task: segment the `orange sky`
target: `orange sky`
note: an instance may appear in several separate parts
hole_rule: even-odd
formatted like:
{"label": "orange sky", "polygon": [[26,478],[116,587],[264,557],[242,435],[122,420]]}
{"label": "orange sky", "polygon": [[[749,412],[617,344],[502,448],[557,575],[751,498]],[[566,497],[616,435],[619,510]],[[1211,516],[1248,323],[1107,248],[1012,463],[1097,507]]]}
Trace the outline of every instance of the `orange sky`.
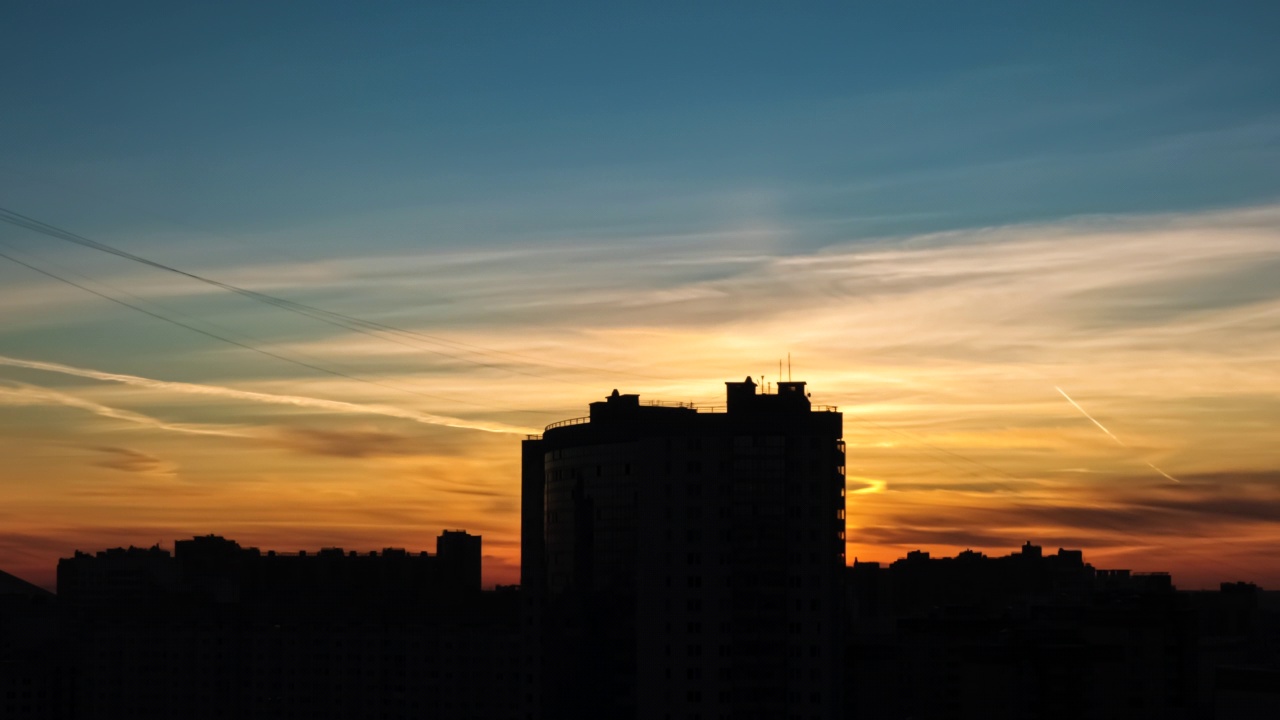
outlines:
{"label": "orange sky", "polygon": [[[6,571],[50,586],[57,558],[78,550],[161,543],[214,532],[263,549],[431,549],[441,529],[458,527],[484,536],[486,583],[518,582],[519,440],[550,422],[579,415],[614,388],[646,398],[722,404],[723,382],[749,374],[777,380],[778,359],[792,353],[795,378],[808,381],[815,403],[838,405],[845,414],[849,483],[848,558],[889,561],[919,547],[944,555],[968,548],[1004,555],[1025,541],[1081,549],[1094,566],[1171,571],[1180,588],[1241,579],[1279,587],[1280,453],[1280,208],[1262,207],[1231,212],[1098,218],[863,242],[805,253],[783,248],[789,228],[765,222],[695,237],[657,239],[633,250],[567,244],[539,249],[431,252],[308,263],[201,268],[206,275],[431,335],[391,338],[352,333],[127,263],[94,266],[94,279],[204,327],[229,329],[280,355],[322,365],[377,384],[324,375],[187,332],[70,288],[0,265],[0,557]],[[1062,396],[1059,387],[1108,430],[1111,437]]]}

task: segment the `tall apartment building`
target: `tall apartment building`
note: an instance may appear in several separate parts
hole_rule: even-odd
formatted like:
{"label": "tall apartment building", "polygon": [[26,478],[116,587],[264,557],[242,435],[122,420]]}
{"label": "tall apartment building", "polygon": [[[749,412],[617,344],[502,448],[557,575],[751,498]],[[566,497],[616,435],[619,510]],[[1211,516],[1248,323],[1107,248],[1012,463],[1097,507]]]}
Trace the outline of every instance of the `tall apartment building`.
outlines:
{"label": "tall apartment building", "polygon": [[638,396],[617,394],[590,405],[590,416],[552,424],[541,437],[526,439],[523,450],[522,584],[536,605],[542,660],[543,711],[545,717],[592,716],[660,718],[832,718],[841,715],[841,582],[844,565],[845,491],[842,415],[833,408],[811,406],[803,382],[780,382],[776,393],[761,393],[750,378],[727,384],[727,405],[718,413],[662,403],[642,404]]}

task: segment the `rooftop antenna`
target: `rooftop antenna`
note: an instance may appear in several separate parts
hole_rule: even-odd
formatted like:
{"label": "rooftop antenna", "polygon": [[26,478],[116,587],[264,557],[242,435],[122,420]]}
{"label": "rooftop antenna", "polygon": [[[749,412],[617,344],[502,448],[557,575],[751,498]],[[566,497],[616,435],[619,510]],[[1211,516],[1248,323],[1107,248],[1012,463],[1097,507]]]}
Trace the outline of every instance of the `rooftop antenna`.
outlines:
{"label": "rooftop antenna", "polygon": [[788,352],[787,359],[787,368],[788,382],[792,382],[791,365],[791,354],[792,353]]}

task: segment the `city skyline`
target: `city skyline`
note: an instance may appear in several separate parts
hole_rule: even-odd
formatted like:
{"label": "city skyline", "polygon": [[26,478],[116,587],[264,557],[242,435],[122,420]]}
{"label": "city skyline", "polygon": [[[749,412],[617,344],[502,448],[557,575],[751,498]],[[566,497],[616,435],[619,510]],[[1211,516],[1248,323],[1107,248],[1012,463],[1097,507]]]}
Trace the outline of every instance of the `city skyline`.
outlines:
{"label": "city skyline", "polygon": [[625,11],[565,5],[552,9],[275,7],[173,8],[158,3],[122,13],[85,4],[0,10],[0,57],[11,100],[0,121],[10,146],[0,164],[0,206],[175,269],[417,334],[354,331],[10,224],[0,225],[0,252],[110,297],[291,361],[198,334],[0,258],[0,569],[48,586],[57,557],[92,550],[217,532],[258,547],[424,548],[442,527],[484,535],[487,586],[518,577],[520,441],[617,390],[647,399],[720,406],[724,380],[807,380],[814,403],[840,406],[848,450],[848,560],[891,561],[911,550],[1000,552],[1028,541],[1083,550],[1096,566],[1168,571],[1183,589],[1241,580],[1279,588],[1280,451],[1273,439],[1280,414],[1280,105],[1272,6],[1084,4],[1065,9],[928,5],[925,11],[828,5],[809,16],[769,8]]}

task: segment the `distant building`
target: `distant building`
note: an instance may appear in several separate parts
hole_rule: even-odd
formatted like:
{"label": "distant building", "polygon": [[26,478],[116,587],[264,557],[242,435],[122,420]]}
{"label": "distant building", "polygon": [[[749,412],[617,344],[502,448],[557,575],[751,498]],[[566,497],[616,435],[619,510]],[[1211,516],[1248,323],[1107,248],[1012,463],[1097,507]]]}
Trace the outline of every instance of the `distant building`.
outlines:
{"label": "distant building", "polygon": [[233,541],[212,534],[176,542],[173,555],[160,548],[117,548],[90,554],[79,552],[58,562],[58,597],[75,604],[146,604],[178,598],[199,602],[289,604],[294,607],[320,604],[422,607],[448,599],[466,598],[480,591],[481,538],[462,531],[445,531],[437,540],[436,555],[393,548],[363,554],[330,547],[316,552],[282,553],[242,547]]}
{"label": "distant building", "polygon": [[885,567],[875,563],[856,563],[847,571],[849,622],[848,717],[1047,718],[1210,718],[1208,694],[1202,691],[1212,670],[1197,666],[1196,616],[1186,595],[1176,593],[1167,574],[1093,569],[1078,550],[1059,549],[1053,555],[1028,542],[1017,553],[993,558],[967,549],[953,558],[935,558],[917,550]]}
{"label": "distant building", "polygon": [[71,711],[70,695],[71,677],[62,655],[62,637],[59,632],[56,599],[54,594],[0,570],[0,718],[7,720],[49,720],[69,718]]}
{"label": "distant building", "polygon": [[438,539],[436,555],[393,548],[363,554],[335,548],[295,553],[262,552],[213,535],[178,541],[172,554],[158,548],[109,550],[91,555],[79,552],[59,563],[58,578],[68,651],[66,676],[72,678],[71,718],[410,718],[519,718],[519,594],[513,589],[480,592],[481,537],[448,530]]}
{"label": "distant building", "polygon": [[831,407],[812,407],[803,382],[779,382],[776,393],[761,393],[750,378],[727,384],[727,407],[716,413],[680,404],[642,403],[637,395],[614,394],[590,405],[590,416],[553,424],[541,436],[524,441],[522,527],[522,586],[535,597],[540,653],[543,657],[543,717],[740,718],[837,718],[841,707],[841,601],[845,535],[845,485],[841,414]]}

